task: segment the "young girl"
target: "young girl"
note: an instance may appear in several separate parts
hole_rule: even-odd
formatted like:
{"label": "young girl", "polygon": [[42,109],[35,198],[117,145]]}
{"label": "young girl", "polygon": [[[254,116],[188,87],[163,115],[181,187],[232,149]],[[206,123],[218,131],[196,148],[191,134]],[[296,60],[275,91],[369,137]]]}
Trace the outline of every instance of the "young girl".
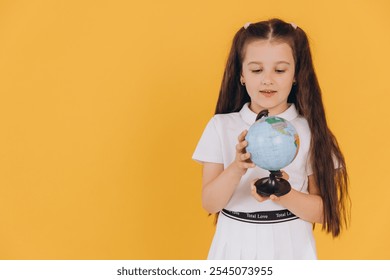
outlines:
{"label": "young girl", "polygon": [[[295,25],[276,19],[245,25],[235,35],[226,66],[214,117],[209,121],[193,155],[193,159],[203,163],[203,178],[202,202],[204,209],[211,213],[219,213],[215,235],[208,255],[208,259],[316,259],[316,252],[312,229],[314,223],[322,223],[322,228],[334,236],[338,236],[342,227],[348,223],[348,181],[345,161],[336,140],[327,125],[320,89],[314,69],[307,37],[304,31]],[[284,196],[262,197],[256,193],[254,182],[259,178],[269,176],[269,171],[256,167],[250,159],[250,155],[246,150],[247,142],[245,138],[248,129],[255,121],[257,114],[267,108],[270,115],[277,115],[291,122],[298,132],[300,139],[300,150],[294,160],[283,172],[283,178],[288,179],[293,189]]]}

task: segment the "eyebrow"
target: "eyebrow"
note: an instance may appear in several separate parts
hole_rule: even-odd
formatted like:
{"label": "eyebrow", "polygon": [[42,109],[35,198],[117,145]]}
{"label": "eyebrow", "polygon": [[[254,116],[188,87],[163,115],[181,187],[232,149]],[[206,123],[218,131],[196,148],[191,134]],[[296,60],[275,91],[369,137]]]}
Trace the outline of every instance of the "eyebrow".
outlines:
{"label": "eyebrow", "polygon": [[[278,61],[274,64],[286,64],[290,65],[290,63],[286,61]],[[263,64],[262,62],[252,61],[254,62],[249,62],[248,65],[254,64],[258,65],[261,64],[259,65]]]}

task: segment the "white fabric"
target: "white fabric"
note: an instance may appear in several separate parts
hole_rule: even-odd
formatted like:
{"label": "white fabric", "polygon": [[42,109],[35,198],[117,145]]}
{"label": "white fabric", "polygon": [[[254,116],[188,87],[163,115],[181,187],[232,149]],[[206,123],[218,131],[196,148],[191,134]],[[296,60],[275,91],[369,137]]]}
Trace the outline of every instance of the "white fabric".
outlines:
{"label": "white fabric", "polygon": [[[312,224],[300,219],[292,221],[265,225],[253,224],[236,221],[220,214],[218,220],[217,227],[208,257],[210,259],[316,259],[316,253],[312,231]],[[240,133],[254,123],[257,115],[249,109],[249,102],[243,106],[240,112],[227,114],[219,114],[214,116],[207,125],[193,155],[193,159],[201,163],[205,162],[220,163],[226,168],[235,160],[235,147],[238,142],[237,138]],[[308,159],[311,135],[307,121],[299,114],[292,103],[289,108],[278,116],[290,121],[297,131],[300,139],[300,147],[297,155],[293,162],[283,169],[290,175],[289,182],[294,189],[305,193],[308,193],[308,175],[312,174],[311,164]],[[262,203],[257,202],[250,194],[250,182],[256,178],[269,177],[269,171],[256,167],[248,170],[241,180],[225,209],[240,212],[249,212],[281,210],[281,206],[271,201],[266,201]]]}

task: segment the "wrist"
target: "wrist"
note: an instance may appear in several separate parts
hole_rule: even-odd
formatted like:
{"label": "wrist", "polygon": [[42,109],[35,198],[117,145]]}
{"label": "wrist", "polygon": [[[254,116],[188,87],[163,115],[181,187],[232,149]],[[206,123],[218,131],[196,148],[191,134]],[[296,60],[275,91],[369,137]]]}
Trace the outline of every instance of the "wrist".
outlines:
{"label": "wrist", "polygon": [[287,194],[277,197],[273,197],[272,201],[273,201],[278,204],[282,206],[287,208],[288,204],[288,203],[294,195],[294,192],[296,192],[296,190],[292,188]]}
{"label": "wrist", "polygon": [[246,169],[241,167],[240,168],[239,162],[238,164],[235,160],[229,167],[230,171],[237,176],[241,177],[246,173]]}

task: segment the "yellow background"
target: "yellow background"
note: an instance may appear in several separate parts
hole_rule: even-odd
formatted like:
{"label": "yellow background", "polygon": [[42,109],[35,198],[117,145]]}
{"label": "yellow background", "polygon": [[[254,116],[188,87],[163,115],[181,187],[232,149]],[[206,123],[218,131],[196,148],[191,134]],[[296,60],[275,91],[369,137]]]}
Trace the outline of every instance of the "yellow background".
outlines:
{"label": "yellow background", "polygon": [[214,232],[213,219],[201,208],[201,166],[191,160],[192,153],[208,120],[213,114],[225,62],[233,35],[245,23],[276,17],[297,23],[309,34],[316,68],[322,88],[330,127],[337,136],[348,163],[353,204],[351,228],[338,239],[333,239],[317,226],[315,231],[319,256],[323,259],[390,259],[390,190],[387,172],[390,158],[389,137],[389,118],[390,6],[387,0],[377,1],[250,1],[127,1],[123,0],[95,1],[8,0],[0,3],[0,259],[205,259]]}

